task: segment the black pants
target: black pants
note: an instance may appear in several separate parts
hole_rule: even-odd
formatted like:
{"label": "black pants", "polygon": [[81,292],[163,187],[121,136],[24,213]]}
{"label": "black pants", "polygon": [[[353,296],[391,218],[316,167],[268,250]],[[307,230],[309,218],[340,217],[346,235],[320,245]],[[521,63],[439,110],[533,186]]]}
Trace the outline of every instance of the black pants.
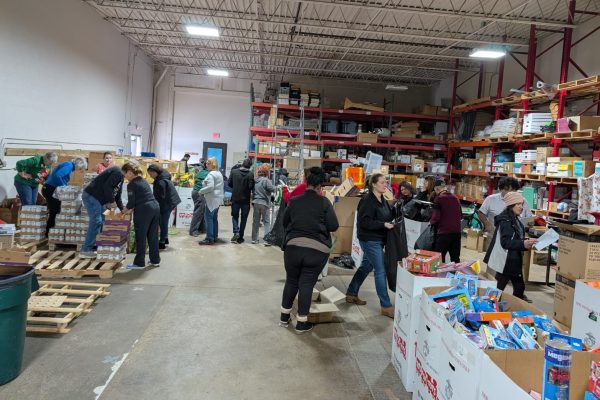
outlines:
{"label": "black pants", "polygon": [[286,246],[284,253],[284,263],[286,271],[286,280],[283,292],[282,308],[287,309],[291,309],[296,295],[298,295],[298,315],[303,316],[308,316],[311,303],[312,291],[318,279],[319,274],[323,269],[328,258],[328,254],[313,249],[296,246]]}
{"label": "black pants", "polygon": [[194,208],[193,217],[190,226],[189,233],[190,235],[202,233],[206,233],[206,225],[204,216],[206,203],[204,195],[199,193],[198,191],[192,191],[192,199],[194,203]]}
{"label": "black pants", "polygon": [[435,251],[442,253],[442,261],[446,263],[446,253],[450,253],[450,260],[457,263],[460,262],[461,237],[461,233],[450,233],[448,234],[439,234],[436,236],[435,247]]}
{"label": "black pants", "polygon": [[61,202],[53,197],[56,187],[44,185],[42,189],[42,194],[45,198],[47,203],[48,211],[48,217],[46,229],[46,236],[48,236],[49,230],[55,226],[55,222],[56,216],[60,212],[61,208]]}
{"label": "black pants", "polygon": [[[233,233],[239,235],[240,239],[244,237],[245,226],[247,222],[250,211],[250,202],[244,203],[232,202],[231,208],[231,212],[233,228]],[[240,211],[241,213],[241,219],[240,216]]]}
{"label": "black pants", "polygon": [[151,263],[160,264],[159,247],[159,232],[160,210],[157,201],[153,201],[137,206],[134,211],[134,216],[133,220],[136,238],[136,255],[133,263],[138,266],[145,266],[145,259],[146,243],[148,243],[149,249],[149,258]]}
{"label": "black pants", "polygon": [[497,281],[497,289],[504,290],[510,280],[511,284],[512,282],[513,288],[513,294],[515,297],[522,298],[524,297],[525,283],[522,275],[518,276],[512,275],[507,275],[497,272],[495,277]]}

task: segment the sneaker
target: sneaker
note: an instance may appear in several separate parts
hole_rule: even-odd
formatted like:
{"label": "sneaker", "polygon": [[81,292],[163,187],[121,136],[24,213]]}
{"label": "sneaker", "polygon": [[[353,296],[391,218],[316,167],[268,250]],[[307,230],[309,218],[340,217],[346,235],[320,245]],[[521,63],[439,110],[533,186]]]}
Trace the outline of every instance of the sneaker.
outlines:
{"label": "sneaker", "polygon": [[281,314],[279,324],[280,327],[284,327],[287,328],[292,319],[290,314],[282,313]]}
{"label": "sneaker", "polygon": [[245,242],[245,239],[241,237],[238,238],[236,243],[239,244],[241,244]]}
{"label": "sneaker", "polygon": [[200,234],[200,232],[193,232],[189,234],[191,235],[190,236],[194,237],[198,237]]}
{"label": "sneaker", "polygon": [[166,248],[166,244],[164,243],[159,243],[159,250],[165,250]]}
{"label": "sneaker", "polygon": [[139,270],[147,268],[144,266],[140,266],[133,264],[128,264],[126,268],[128,269],[135,270]]}
{"label": "sneaker", "polygon": [[199,245],[214,245],[214,242],[206,239],[204,240],[199,242]]}
{"label": "sneaker", "polygon": [[79,258],[86,259],[95,259],[97,256],[95,252],[89,251],[91,252],[80,252],[79,254]]}
{"label": "sneaker", "polygon": [[314,325],[313,323],[307,322],[302,322],[298,321],[296,325],[295,330],[297,334],[300,334],[311,331],[313,329]]}
{"label": "sneaker", "polygon": [[237,234],[233,234],[235,235],[231,238],[230,242],[235,243],[238,241],[239,237],[239,235]]}
{"label": "sneaker", "polygon": [[160,267],[160,263],[154,263],[150,262],[148,265],[148,267]]}
{"label": "sneaker", "polygon": [[250,243],[255,244],[259,244],[259,241],[257,240],[252,240],[252,242]]}
{"label": "sneaker", "polygon": [[170,244],[169,241],[168,237],[165,241],[165,244],[168,245]]}

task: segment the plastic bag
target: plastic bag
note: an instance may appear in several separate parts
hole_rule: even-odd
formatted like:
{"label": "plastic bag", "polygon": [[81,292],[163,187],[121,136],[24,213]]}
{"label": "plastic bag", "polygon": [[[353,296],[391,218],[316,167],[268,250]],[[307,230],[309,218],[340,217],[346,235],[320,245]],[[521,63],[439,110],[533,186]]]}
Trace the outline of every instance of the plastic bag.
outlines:
{"label": "plastic bag", "polygon": [[285,235],[285,230],[283,226],[283,215],[285,211],[286,207],[285,203],[283,201],[280,206],[270,232],[264,237],[264,241],[272,245],[282,248],[284,243]]}
{"label": "plastic bag", "polygon": [[435,249],[435,237],[436,235],[434,226],[430,225],[427,229],[424,230],[415,243],[414,247],[416,251],[416,249],[427,250],[431,251]]}

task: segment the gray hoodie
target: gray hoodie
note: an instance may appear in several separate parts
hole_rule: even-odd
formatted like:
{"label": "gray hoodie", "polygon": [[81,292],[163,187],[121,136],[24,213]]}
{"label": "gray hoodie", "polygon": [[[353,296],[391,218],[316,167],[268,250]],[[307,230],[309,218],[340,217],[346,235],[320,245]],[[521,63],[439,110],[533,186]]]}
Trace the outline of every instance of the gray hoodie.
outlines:
{"label": "gray hoodie", "polygon": [[259,176],[256,181],[254,187],[254,196],[253,203],[263,205],[270,206],[271,202],[271,196],[275,189],[274,185],[272,183],[268,178],[263,176]]}

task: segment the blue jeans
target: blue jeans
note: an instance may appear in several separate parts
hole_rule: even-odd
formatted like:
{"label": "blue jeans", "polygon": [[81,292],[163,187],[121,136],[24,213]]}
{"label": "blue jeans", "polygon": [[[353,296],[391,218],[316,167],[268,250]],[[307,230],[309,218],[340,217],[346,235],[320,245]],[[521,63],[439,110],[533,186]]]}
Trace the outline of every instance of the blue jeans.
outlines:
{"label": "blue jeans", "polygon": [[160,216],[160,237],[159,241],[161,244],[165,244],[168,237],[169,220],[173,209],[168,209],[170,210],[161,211]]}
{"label": "blue jeans", "polygon": [[[233,231],[234,235],[239,235],[240,238],[243,238],[247,221],[250,211],[250,203],[242,203],[232,202],[231,209],[232,221],[233,227]],[[241,220],[240,217],[240,211],[241,213]]]}
{"label": "blue jeans", "polygon": [[361,264],[348,287],[348,294],[357,296],[360,288],[362,284],[370,272],[374,270],[375,285],[377,293],[379,297],[381,307],[391,307],[392,305],[388,293],[388,289],[384,261],[384,243],[377,241],[359,241],[363,254],[363,259]]}
{"label": "blue jeans", "polygon": [[20,199],[22,205],[35,205],[37,202],[38,188],[38,184],[34,187],[31,186],[19,181],[15,181],[14,184]]}
{"label": "blue jeans", "polygon": [[89,223],[84,245],[82,247],[81,252],[91,252],[96,241],[96,237],[101,229],[103,221],[103,207],[96,198],[84,191],[82,197],[83,204],[87,211],[89,218]]}
{"label": "blue jeans", "polygon": [[212,211],[210,211],[206,206],[205,213],[206,231],[206,235],[205,240],[213,242],[218,238],[218,216],[219,206]]}

